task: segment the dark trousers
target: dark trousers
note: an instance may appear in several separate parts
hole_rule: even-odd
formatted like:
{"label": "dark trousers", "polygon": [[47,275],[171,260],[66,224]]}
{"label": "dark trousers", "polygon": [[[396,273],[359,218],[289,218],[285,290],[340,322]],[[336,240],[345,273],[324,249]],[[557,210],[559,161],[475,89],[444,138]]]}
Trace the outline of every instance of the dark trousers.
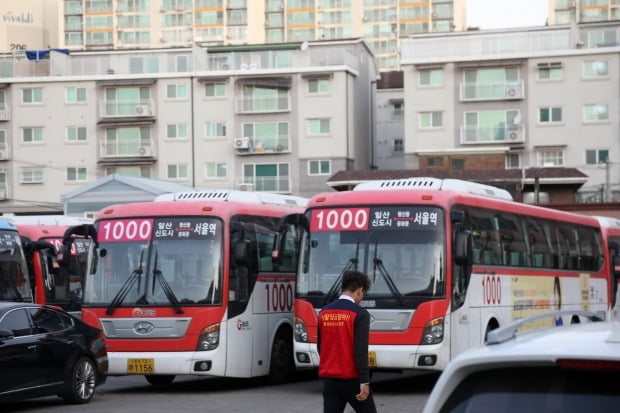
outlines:
{"label": "dark trousers", "polygon": [[357,400],[356,396],[360,391],[359,379],[339,379],[323,378],[323,399],[324,413],[343,413],[347,403],[358,413],[375,413],[377,412],[373,397],[371,392],[366,400],[362,401]]}

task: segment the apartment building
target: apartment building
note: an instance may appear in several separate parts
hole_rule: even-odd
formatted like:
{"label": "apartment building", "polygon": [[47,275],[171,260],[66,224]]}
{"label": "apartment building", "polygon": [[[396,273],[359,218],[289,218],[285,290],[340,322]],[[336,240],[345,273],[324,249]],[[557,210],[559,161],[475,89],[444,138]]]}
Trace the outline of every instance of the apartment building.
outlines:
{"label": "apartment building", "polygon": [[[479,169],[494,170],[521,170],[522,183],[532,187],[535,178],[527,171],[538,170],[546,177],[538,182],[542,189],[558,183],[573,183],[579,185],[578,200],[608,201],[620,199],[620,147],[619,132],[620,49],[617,40],[620,34],[620,24],[607,22],[520,29],[496,30],[415,36],[402,42],[402,64],[404,75],[405,163],[407,168],[463,170]],[[576,168],[588,177],[585,183],[563,173],[561,168]]]}
{"label": "apartment building", "polygon": [[33,49],[40,49],[52,47],[59,47],[57,40],[61,29],[58,18],[61,2],[57,0],[1,0],[0,5],[0,52],[9,52]]}
{"label": "apartment building", "polygon": [[231,45],[343,39],[363,37],[373,50],[379,68],[393,68],[398,66],[400,40],[416,33],[460,31],[465,27],[465,0],[315,0],[64,0],[58,15],[58,37],[55,43],[60,47],[75,50],[186,47],[196,44],[217,45]]}
{"label": "apartment building", "polygon": [[371,51],[362,39],[340,41],[283,43],[275,45],[246,45],[119,51],[51,51],[37,57],[4,56],[4,73],[0,79],[0,182],[0,212],[33,211],[43,202],[58,202],[62,194],[112,173],[168,180],[199,188],[232,188],[293,194],[307,196],[328,189],[324,182],[335,170],[369,169],[373,119],[373,86],[378,74]]}
{"label": "apartment building", "polygon": [[559,24],[568,24],[574,21],[578,23],[582,23],[604,21],[620,20],[620,1],[616,0],[548,0],[548,23],[552,25]]}

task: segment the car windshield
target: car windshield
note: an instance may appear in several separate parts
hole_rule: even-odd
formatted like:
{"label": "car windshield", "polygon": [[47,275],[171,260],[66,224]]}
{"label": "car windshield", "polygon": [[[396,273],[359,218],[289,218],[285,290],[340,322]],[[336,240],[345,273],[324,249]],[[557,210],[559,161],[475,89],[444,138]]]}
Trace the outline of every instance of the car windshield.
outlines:
{"label": "car windshield", "polygon": [[[331,230],[312,221],[321,218],[321,210],[315,210],[310,214],[311,230],[305,234],[302,247],[301,271],[298,278],[297,293],[301,296],[325,296],[327,302],[340,288],[340,278],[345,270],[354,268],[369,274],[372,284],[366,298],[394,298],[398,301],[415,296],[431,297],[444,295],[445,259],[445,240],[442,210],[432,207],[387,206],[368,208],[368,225],[361,225],[354,230],[336,226]],[[362,216],[359,209],[352,212],[353,216]],[[346,220],[346,213],[341,213],[342,218]],[[359,223],[363,223],[363,218],[358,218]]]}
{"label": "car windshield", "polygon": [[479,372],[466,377],[449,397],[445,405],[440,409],[440,413],[522,413],[526,412],[547,413],[580,413],[589,411],[599,413],[616,413],[620,404],[620,392],[618,388],[619,371],[570,369],[552,366],[508,368]]}
{"label": "car windshield", "polygon": [[17,301],[32,302],[32,295],[25,258],[21,247],[21,243],[18,234],[13,231],[6,231],[0,230],[0,301]]}
{"label": "car windshield", "polygon": [[[215,304],[221,302],[222,256],[222,225],[220,220],[212,218],[191,218],[167,218],[128,220],[112,220],[98,223],[99,256],[96,272],[87,276],[84,304],[109,306],[110,311],[120,306],[152,305],[177,307],[181,304]],[[112,230],[116,226],[116,242]],[[138,228],[134,233],[132,227]]]}

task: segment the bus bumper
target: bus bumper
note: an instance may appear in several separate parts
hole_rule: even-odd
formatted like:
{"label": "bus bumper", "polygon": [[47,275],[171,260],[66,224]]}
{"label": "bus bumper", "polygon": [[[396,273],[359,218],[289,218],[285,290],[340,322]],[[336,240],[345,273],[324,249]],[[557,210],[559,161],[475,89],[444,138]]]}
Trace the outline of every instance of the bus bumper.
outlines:
{"label": "bus bumper", "polygon": [[318,368],[319,362],[319,356],[317,350],[317,345],[314,343],[305,343],[294,341],[294,356],[296,368],[299,370],[307,369]]}
{"label": "bus bumper", "polygon": [[203,375],[224,376],[226,371],[224,357],[217,356],[218,350],[213,351],[193,352],[108,352],[109,366],[108,375],[144,375],[148,374],[163,375]]}

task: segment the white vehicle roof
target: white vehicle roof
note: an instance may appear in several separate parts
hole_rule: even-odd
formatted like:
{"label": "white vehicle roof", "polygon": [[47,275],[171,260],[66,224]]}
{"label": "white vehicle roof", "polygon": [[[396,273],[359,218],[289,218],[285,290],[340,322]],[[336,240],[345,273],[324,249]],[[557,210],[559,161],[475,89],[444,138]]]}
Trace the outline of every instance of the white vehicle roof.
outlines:
{"label": "white vehicle roof", "polygon": [[424,408],[423,413],[434,413],[438,412],[461,381],[472,373],[506,367],[554,365],[559,359],[609,361],[620,362],[620,321],[604,321],[602,322],[589,322],[520,333],[510,340],[497,344],[492,344],[463,353],[453,359],[442,373],[431,393]]}
{"label": "white vehicle roof", "polygon": [[69,226],[84,224],[89,224],[93,223],[93,219],[83,217],[79,217],[64,215],[26,215],[20,216],[14,215],[10,215],[1,217],[11,222],[15,225],[46,225]]}
{"label": "white vehicle roof", "polygon": [[214,189],[212,190],[202,190],[172,193],[168,193],[157,196],[154,201],[156,202],[167,201],[223,201],[221,202],[231,201],[251,203],[279,205],[305,207],[309,201],[305,198],[289,195],[277,194],[266,192],[257,192],[221,189]]}

